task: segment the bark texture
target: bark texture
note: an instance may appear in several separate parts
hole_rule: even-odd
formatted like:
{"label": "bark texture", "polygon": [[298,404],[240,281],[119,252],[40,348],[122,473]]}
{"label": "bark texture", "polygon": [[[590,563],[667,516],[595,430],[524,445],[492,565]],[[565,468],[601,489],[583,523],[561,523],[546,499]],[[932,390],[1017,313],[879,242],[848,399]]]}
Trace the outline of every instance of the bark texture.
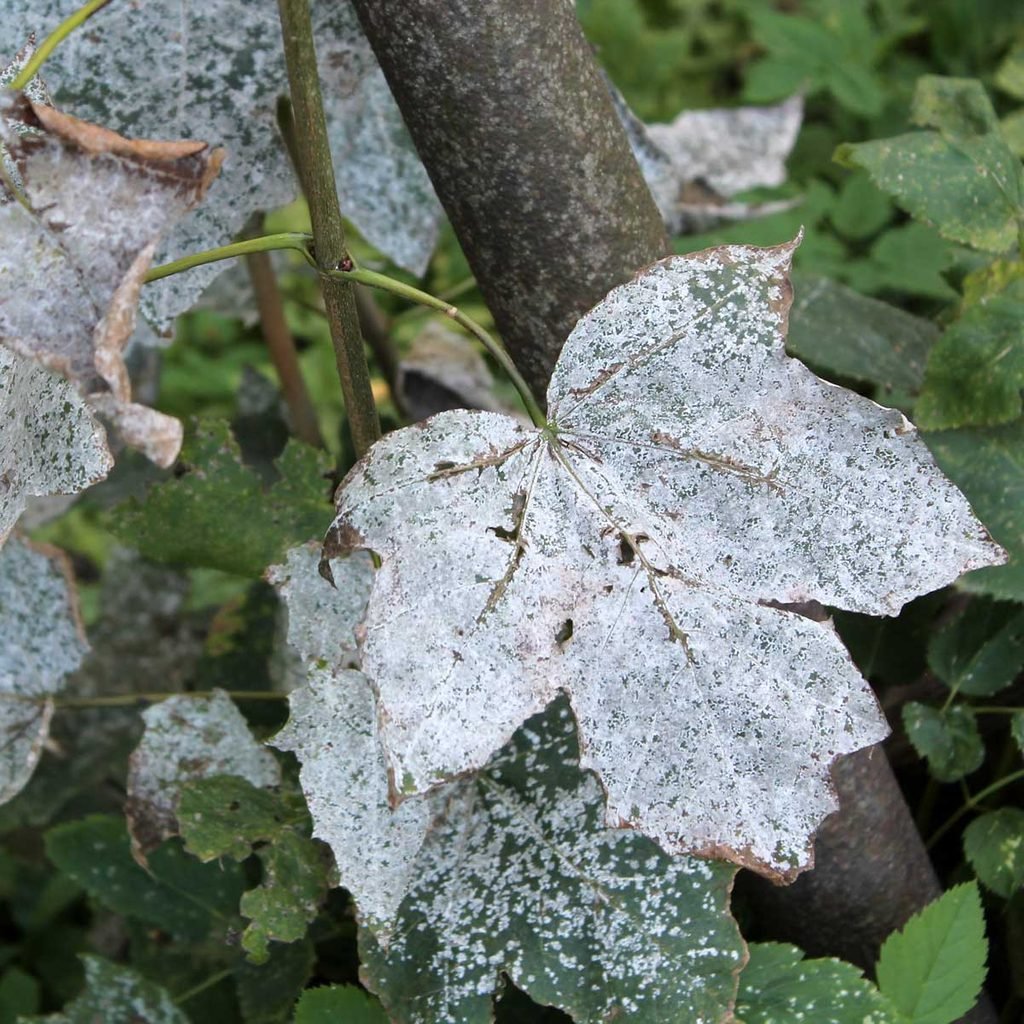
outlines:
{"label": "bark texture", "polygon": [[661,219],[634,160],[589,47],[567,0],[408,0],[356,0],[354,4],[440,198],[453,224],[500,332],[518,366],[540,400],[561,346],[579,316],[598,302],[610,288],[670,251]]}
{"label": "bark texture", "polygon": [[[509,351],[540,399],[562,343],[578,317],[614,287],[670,250],[661,221],[614,112],[591,51],[566,0],[352,0]],[[941,891],[929,860],[882,749],[872,748],[837,765],[835,776],[843,807],[821,831],[816,847],[817,868],[793,887],[764,889],[768,929],[816,953],[838,955],[871,967],[884,936]],[[969,1017],[978,1024],[996,1020],[989,1012]]]}

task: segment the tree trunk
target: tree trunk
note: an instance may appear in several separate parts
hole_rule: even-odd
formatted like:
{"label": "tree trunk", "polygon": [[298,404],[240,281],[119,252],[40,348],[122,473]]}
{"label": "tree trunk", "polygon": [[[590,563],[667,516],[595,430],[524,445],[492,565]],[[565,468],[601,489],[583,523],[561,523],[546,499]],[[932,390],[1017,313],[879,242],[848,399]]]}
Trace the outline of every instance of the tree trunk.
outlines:
{"label": "tree trunk", "polygon": [[[577,319],[615,286],[669,251],[661,220],[614,112],[603,80],[568,0],[402,0],[352,0],[507,347],[540,399],[562,344]],[[939,892],[931,865],[881,748],[849,759],[835,771],[844,805],[819,838],[812,884],[774,891],[769,930],[775,922],[800,946],[871,963],[888,930]]]}

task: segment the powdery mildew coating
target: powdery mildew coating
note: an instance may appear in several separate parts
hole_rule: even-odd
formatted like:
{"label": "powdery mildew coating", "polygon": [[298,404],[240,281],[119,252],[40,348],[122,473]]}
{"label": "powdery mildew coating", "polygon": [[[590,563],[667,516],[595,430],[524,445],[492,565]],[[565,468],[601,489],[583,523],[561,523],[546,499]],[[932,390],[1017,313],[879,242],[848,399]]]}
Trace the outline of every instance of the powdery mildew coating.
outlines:
{"label": "powdery mildew coating", "polygon": [[[294,198],[297,186],[274,119],[277,98],[288,93],[277,5],[271,0],[207,0],[169,4],[148,2],[122,5],[97,14],[86,31],[73,33],[47,65],[47,81],[58,103],[70,112],[138,137],[201,138],[225,147],[229,154],[221,177],[206,203],[175,229],[157,254],[158,263],[231,242],[254,212],[280,206]],[[409,271],[422,274],[435,245],[443,214],[349,0],[317,0],[312,5],[313,23],[342,209],[371,243]],[[151,285],[144,291],[143,311],[161,327],[195,304],[201,292],[227,265],[215,263]],[[0,8],[0,39],[23,40],[31,31],[44,34],[77,8],[78,0],[7,0]]]}
{"label": "powdery mildew coating", "polygon": [[86,650],[68,577],[57,555],[51,556],[12,538],[0,551],[0,739],[0,804],[16,795],[29,780],[41,754],[53,712],[51,697],[62,688],[65,677],[79,667]]}
{"label": "powdery mildew coating", "polygon": [[6,538],[31,498],[63,494],[75,494],[105,477],[114,462],[107,447],[105,432],[71,385],[64,379],[0,346],[0,485],[0,546]]}
{"label": "powdery mildew coating", "polygon": [[668,849],[725,856],[770,875],[789,877],[810,863],[810,836],[835,805],[827,770],[834,758],[880,741],[888,730],[875,701],[832,629],[776,605],[811,600],[872,614],[893,614],[910,598],[1003,557],[901,415],[820,380],[783,352],[792,244],[772,249],[732,246],[662,261],[614,291],[579,322],[566,343],[547,394],[551,427],[532,431],[501,415],[455,411],[387,436],[354,468],[342,487],[326,553],[367,546],[382,556],[366,616],[362,666],[377,692],[383,739],[396,791],[413,794],[483,764],[523,721],[565,691],[579,720],[583,766],[596,769],[608,793],[608,820],[645,831]]}
{"label": "powdery mildew coating", "polygon": [[153,850],[165,839],[177,833],[176,806],[183,785],[191,780],[225,774],[240,776],[259,788],[280,784],[280,770],[276,759],[255,740],[243,716],[225,691],[214,689],[207,698],[188,695],[169,698],[143,711],[145,731],[139,745],[131,755],[127,784],[126,814],[134,842],[143,853]]}
{"label": "powdery mildew coating", "polygon": [[69,1004],[66,1012],[48,1015],[45,1019],[50,1024],[78,1024],[96,1021],[138,1021],[147,1024],[188,1024],[188,1018],[175,1004],[173,999],[167,991],[128,968],[110,962],[98,956],[83,955],[81,959],[85,968],[86,982],[84,991]]}
{"label": "powdery mildew coating", "polygon": [[602,827],[602,789],[592,774],[580,770],[573,717],[563,699],[543,714],[530,720],[477,776],[451,785],[416,862],[415,884],[401,908],[393,937],[385,949],[364,935],[361,949],[367,983],[380,995],[394,1021],[412,1024],[452,1021],[480,1024],[491,1020],[491,998],[505,972],[538,1003],[559,1006],[579,1022],[683,1020],[703,1024],[728,1020],[746,950],[726,907],[734,869],[725,864],[666,855],[642,835]]}

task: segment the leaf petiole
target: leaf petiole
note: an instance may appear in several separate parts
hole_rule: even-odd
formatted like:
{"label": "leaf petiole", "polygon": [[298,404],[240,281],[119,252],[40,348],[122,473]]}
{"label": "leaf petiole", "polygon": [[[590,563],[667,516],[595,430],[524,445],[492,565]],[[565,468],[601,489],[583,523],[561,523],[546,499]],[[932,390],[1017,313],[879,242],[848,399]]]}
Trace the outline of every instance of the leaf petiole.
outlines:
{"label": "leaf petiole", "polygon": [[56,47],[69,35],[110,2],[110,0],[90,0],[61,22],[47,37],[18,74],[9,84],[9,88],[13,90],[23,89],[37,73],[43,64]]}
{"label": "leaf petiole", "polygon": [[499,364],[516,389],[534,425],[541,429],[548,428],[547,418],[537,402],[529,386],[516,367],[504,346],[483,327],[452,304],[414,287],[376,272],[353,266],[349,269],[321,269],[321,273],[333,278],[337,278],[379,289],[443,313],[473,335],[486,349]]}
{"label": "leaf petiole", "polygon": [[289,249],[300,252],[311,266],[316,267],[310,246],[312,240],[310,235],[297,232],[286,232],[248,239],[189,255],[149,270],[144,279],[147,284],[206,264],[256,253],[276,250]]}

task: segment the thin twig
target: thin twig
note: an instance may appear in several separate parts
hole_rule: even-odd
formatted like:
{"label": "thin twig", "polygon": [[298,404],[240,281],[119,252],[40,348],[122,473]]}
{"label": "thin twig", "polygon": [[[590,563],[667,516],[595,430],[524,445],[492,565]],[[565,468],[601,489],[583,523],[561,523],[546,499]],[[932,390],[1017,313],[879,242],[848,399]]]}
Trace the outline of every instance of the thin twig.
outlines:
{"label": "thin twig", "polygon": [[9,84],[9,88],[16,90],[23,89],[32,79],[52,52],[67,36],[110,2],[110,0],[90,0],[59,24],[55,30],[49,34],[15,78]]}

